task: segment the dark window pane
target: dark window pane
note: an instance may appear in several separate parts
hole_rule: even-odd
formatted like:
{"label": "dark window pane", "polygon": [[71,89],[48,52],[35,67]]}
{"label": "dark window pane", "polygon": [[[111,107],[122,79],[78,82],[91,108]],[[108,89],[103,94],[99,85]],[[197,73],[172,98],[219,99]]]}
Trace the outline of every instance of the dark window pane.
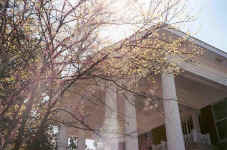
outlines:
{"label": "dark window pane", "polygon": [[217,104],[216,103],[213,107],[215,118],[217,120],[223,119],[223,118],[227,117],[227,98],[225,98],[225,99]]}
{"label": "dark window pane", "polygon": [[216,124],[217,126],[220,138],[222,140],[226,138],[227,138],[227,120],[222,120],[224,121],[221,121]]}

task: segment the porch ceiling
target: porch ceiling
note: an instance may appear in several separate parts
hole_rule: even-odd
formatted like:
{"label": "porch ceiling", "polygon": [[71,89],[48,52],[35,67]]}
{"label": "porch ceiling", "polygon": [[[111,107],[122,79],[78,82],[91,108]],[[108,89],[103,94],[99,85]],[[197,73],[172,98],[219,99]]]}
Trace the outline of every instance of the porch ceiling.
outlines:
{"label": "porch ceiling", "polygon": [[176,84],[177,97],[178,97],[180,103],[195,109],[200,109],[208,105],[215,103],[219,101],[225,97],[227,97],[227,87],[214,82],[188,72],[184,72],[179,76],[177,76],[175,80]]}

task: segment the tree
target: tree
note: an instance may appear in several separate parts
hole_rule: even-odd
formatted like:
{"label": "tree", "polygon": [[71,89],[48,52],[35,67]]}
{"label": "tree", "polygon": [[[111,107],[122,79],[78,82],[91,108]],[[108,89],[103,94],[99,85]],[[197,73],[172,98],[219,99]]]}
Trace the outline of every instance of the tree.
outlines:
{"label": "tree", "polygon": [[106,55],[96,61],[92,59],[86,60],[93,51],[92,49],[96,49],[98,43],[97,34],[97,30],[103,23],[102,19],[107,14],[100,4],[95,1],[80,0],[75,2],[71,2],[66,0],[62,1],[51,1],[47,0],[41,1],[25,1],[8,0],[5,5],[11,8],[3,7],[1,10],[1,40],[1,92],[1,118],[4,122],[1,125],[1,149],[28,149],[32,147],[38,149],[43,149],[46,140],[48,145],[45,147],[48,149],[51,138],[45,140],[46,135],[50,135],[50,129],[54,124],[49,119],[52,115],[52,110],[61,99],[61,95],[74,83],[87,75],[92,68],[106,58]]}
{"label": "tree", "polygon": [[[109,12],[105,2],[94,0],[79,0],[75,1],[65,0],[54,1],[48,0],[34,1],[36,0],[7,0],[1,6],[0,10],[1,54],[0,59],[1,63],[0,72],[0,98],[1,102],[0,106],[1,134],[1,149],[11,149],[15,150],[24,149],[52,149],[55,144],[51,142],[54,137],[52,129],[54,125],[64,124],[70,125],[56,118],[60,111],[71,115],[73,119],[83,125],[83,130],[95,131],[94,129],[84,122],[85,115],[82,109],[78,108],[76,113],[80,115],[79,118],[71,112],[59,107],[65,102],[63,98],[64,93],[73,86],[78,88],[78,94],[84,92],[81,83],[91,82],[91,84],[97,82],[108,81],[113,82],[121,88],[125,90],[136,92],[132,85],[137,82],[121,85],[118,81],[133,79],[136,75],[140,79],[147,76],[153,76],[160,73],[163,68],[159,66],[174,68],[174,72],[178,72],[179,69],[172,63],[166,62],[166,57],[169,56],[186,54],[191,56],[200,51],[196,48],[191,52],[179,51],[182,42],[186,41],[188,38],[172,39],[165,41],[166,36],[157,32],[168,25],[173,25],[172,20],[176,23],[180,23],[190,21],[186,18],[178,19],[177,15],[181,9],[174,9],[179,7],[178,1],[171,1],[167,3],[162,0],[152,6],[153,11],[150,10],[152,17],[149,14],[146,18],[137,17],[138,19],[131,21],[117,18],[113,12]],[[115,45],[104,48],[103,43],[98,36],[103,27],[114,24],[125,24],[136,25],[139,29],[133,36]],[[76,125],[70,124],[72,127],[79,128]],[[134,16],[142,16],[135,12]],[[158,13],[155,14],[156,9]]]}

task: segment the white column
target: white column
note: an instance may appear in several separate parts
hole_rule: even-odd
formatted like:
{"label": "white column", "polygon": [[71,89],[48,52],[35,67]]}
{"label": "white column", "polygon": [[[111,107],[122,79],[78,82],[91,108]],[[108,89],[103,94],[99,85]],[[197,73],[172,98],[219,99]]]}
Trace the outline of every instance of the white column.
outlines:
{"label": "white column", "polygon": [[129,93],[125,96],[127,96],[127,99],[124,100],[125,118],[125,132],[128,136],[125,137],[125,150],[138,150],[139,148],[138,141],[137,124],[136,115],[135,98],[131,93]]}
{"label": "white column", "polygon": [[194,113],[193,111],[192,118],[193,124],[193,128],[198,132],[200,132],[200,128],[199,119],[199,113],[200,112],[196,111]]}
{"label": "white column", "polygon": [[119,148],[119,128],[117,114],[118,113],[117,106],[117,90],[114,84],[109,84],[107,88],[105,90],[105,116],[103,128],[102,135],[103,147],[104,145],[104,150],[118,150]]}
{"label": "white column", "polygon": [[194,111],[192,115],[193,127],[192,133],[193,137],[193,141],[195,142],[199,142],[200,127],[199,120],[199,112],[195,111],[195,113]]}
{"label": "white column", "polygon": [[162,75],[162,83],[163,101],[165,117],[165,125],[166,129],[167,141],[168,150],[185,150],[185,146],[184,141],[181,124],[180,117],[179,108],[177,100],[175,84],[174,78],[174,74],[164,73]]}
{"label": "white column", "polygon": [[57,136],[57,150],[66,150],[68,145],[68,140],[66,128],[65,126],[60,126],[59,128],[59,132]]}
{"label": "white column", "polygon": [[85,150],[86,148],[86,139],[82,137],[79,137],[78,140],[78,150]]}

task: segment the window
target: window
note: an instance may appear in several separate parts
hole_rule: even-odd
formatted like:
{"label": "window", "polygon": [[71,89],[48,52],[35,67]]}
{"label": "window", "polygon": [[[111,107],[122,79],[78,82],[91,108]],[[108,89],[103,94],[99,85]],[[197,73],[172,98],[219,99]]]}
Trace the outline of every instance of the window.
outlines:
{"label": "window", "polygon": [[218,137],[220,142],[225,141],[227,141],[227,98],[224,98],[223,101],[222,101],[218,103],[213,105],[213,112],[216,126]]}

